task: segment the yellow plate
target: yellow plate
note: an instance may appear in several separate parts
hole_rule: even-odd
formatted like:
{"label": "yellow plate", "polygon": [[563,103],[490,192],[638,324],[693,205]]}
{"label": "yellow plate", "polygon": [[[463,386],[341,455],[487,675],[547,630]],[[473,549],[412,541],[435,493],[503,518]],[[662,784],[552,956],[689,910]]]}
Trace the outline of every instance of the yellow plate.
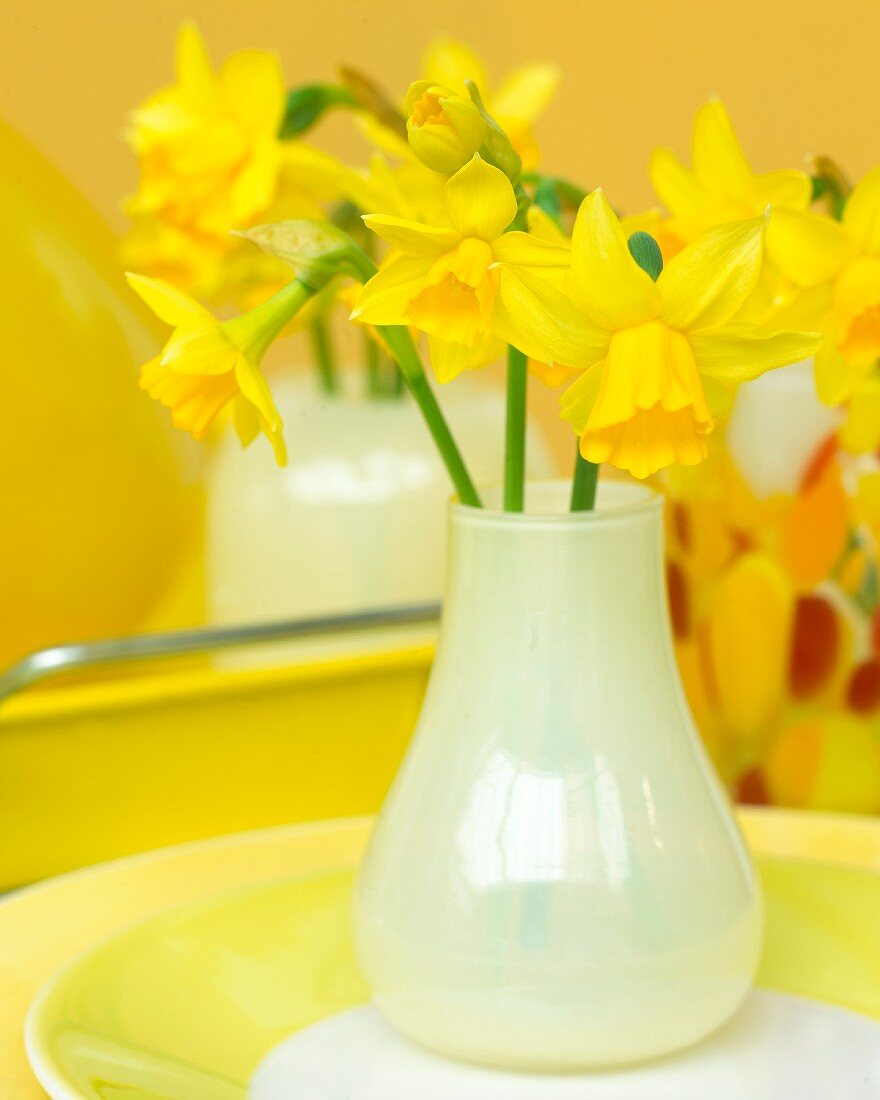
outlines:
{"label": "yellow plate", "polygon": [[[349,900],[354,867],[364,836],[363,823],[352,823],[346,840],[346,827],[338,823],[329,832],[330,843],[320,861],[321,831],[315,828],[301,850],[312,873],[185,906],[145,922],[89,952],[48,984],[32,1012],[29,1031],[30,1055],[44,1086],[56,1100],[190,1100],[244,1100],[248,1078],[263,1056],[285,1036],[325,1016],[361,1002],[366,995],[355,968],[349,933]],[[852,867],[762,855],[760,864],[767,905],[767,938],[758,983],[764,987],[807,996],[846,1007],[880,1020],[880,948],[876,920],[880,907],[880,874]],[[782,849],[781,815],[756,815],[754,832],[775,832],[775,849]],[[874,849],[864,852],[868,862],[877,857]]]}

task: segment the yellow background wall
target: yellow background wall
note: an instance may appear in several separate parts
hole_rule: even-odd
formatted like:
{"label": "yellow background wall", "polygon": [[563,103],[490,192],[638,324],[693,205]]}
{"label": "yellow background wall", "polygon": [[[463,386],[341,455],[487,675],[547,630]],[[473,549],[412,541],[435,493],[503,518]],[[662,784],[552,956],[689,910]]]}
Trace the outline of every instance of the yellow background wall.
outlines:
{"label": "yellow background wall", "polygon": [[[633,211],[651,200],[644,168],[652,145],[664,142],[685,153],[693,109],[713,91],[726,101],[755,165],[764,169],[796,165],[807,151],[832,152],[856,175],[880,160],[877,108],[880,101],[880,0],[728,0],[600,0],[444,0],[443,4],[412,0],[145,0],[3,0],[0,22],[0,113],[49,154],[120,228],[119,200],[133,184],[133,164],[118,136],[127,108],[170,77],[174,31],[186,15],[200,21],[215,60],[242,46],[273,47],[281,53],[290,83],[329,77],[339,59],[380,73],[389,89],[402,91],[415,74],[423,45],[438,31],[466,38],[487,55],[495,74],[529,59],[555,60],[566,73],[562,98],[541,126],[546,169],[571,176],[586,186],[603,184],[619,207]],[[362,147],[339,120],[323,136],[334,151],[356,153]]]}

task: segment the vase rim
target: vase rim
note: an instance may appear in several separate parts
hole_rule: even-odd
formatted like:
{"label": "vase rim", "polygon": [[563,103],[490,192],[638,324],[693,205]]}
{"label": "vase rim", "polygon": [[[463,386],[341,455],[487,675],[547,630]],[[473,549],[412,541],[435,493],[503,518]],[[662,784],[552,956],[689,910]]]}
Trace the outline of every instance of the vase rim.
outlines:
{"label": "vase rim", "polygon": [[503,488],[499,485],[481,486],[479,491],[485,507],[476,507],[464,504],[455,496],[449,503],[450,515],[455,521],[496,526],[525,527],[566,527],[603,526],[624,520],[651,516],[663,509],[665,497],[652,487],[632,481],[604,480],[599,482],[595,510],[572,512],[568,510],[571,491],[570,479],[550,480],[526,482],[526,510],[522,512],[504,511],[501,507]]}

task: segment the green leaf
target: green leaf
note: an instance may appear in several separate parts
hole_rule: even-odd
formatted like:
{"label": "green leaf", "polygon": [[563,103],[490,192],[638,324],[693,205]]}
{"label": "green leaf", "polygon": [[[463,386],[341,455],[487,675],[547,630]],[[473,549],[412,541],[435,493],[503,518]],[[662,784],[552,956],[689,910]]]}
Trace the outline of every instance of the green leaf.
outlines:
{"label": "green leaf", "polygon": [[333,85],[315,84],[302,86],[289,92],[284,116],[279,133],[282,140],[289,140],[298,136],[314,126],[326,111],[335,107],[351,107],[357,105],[354,95],[347,87]]}
{"label": "green leaf", "polygon": [[663,260],[661,251],[655,239],[649,234],[643,231],[637,231],[630,236],[627,243],[630,252],[638,265],[656,281],[663,269]]}

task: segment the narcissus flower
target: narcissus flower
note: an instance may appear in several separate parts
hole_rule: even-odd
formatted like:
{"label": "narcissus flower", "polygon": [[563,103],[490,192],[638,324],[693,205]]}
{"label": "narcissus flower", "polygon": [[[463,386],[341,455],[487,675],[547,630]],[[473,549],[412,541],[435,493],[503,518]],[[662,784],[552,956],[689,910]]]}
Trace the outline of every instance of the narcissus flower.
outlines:
{"label": "narcissus flower", "polygon": [[177,265],[187,284],[218,297],[223,255],[236,247],[227,232],[273,217],[322,217],[321,200],[332,195],[339,169],[333,159],[301,142],[279,140],[278,133],[286,102],[286,87],[277,57],[269,52],[251,50],[234,54],[215,72],[196,26],[185,23],[178,36],[175,83],[151,96],[130,117],[127,137],[138,158],[141,175],[137,192],[126,204],[135,228],[127,252],[128,261],[152,273],[168,269],[169,240],[175,250],[189,239]]}
{"label": "narcissus flower", "polygon": [[802,359],[816,350],[822,338],[815,334],[781,333],[770,335],[753,324],[731,321],[759,279],[766,219],[730,223],[708,231],[670,261],[655,281],[632,259],[623,230],[600,189],[584,199],[575,223],[571,267],[566,277],[564,294],[548,281],[502,263],[495,329],[532,358],[579,369],[581,375],[561,396],[561,415],[578,432],[582,456],[592,462],[608,462],[643,478],[672,463],[697,465],[707,454],[706,438],[718,417],[727,411],[735,386],[773,368]]}
{"label": "narcissus flower", "polygon": [[486,138],[487,126],[478,108],[469,96],[457,95],[448,88],[425,81],[416,81],[408,90],[405,107],[409,142],[414,154],[425,165],[433,171],[450,175],[462,168],[479,150]]}
{"label": "narcissus flower", "polygon": [[821,399],[835,405],[864,390],[868,402],[880,379],[877,364],[880,353],[880,166],[868,173],[855,187],[845,205],[841,223],[825,215],[811,214],[795,222],[781,221],[777,233],[779,262],[788,277],[805,291],[805,306],[811,308],[820,326],[830,334],[816,360],[816,382]]}
{"label": "narcissus flower", "polygon": [[771,226],[768,230],[767,249],[773,255],[773,221],[777,211],[806,211],[812,200],[812,183],[804,171],[788,170],[757,174],[752,169],[741,148],[726,110],[718,100],[711,100],[698,110],[693,125],[691,168],[685,167],[671,150],[659,147],[652,155],[649,171],[655,191],[672,215],[662,229],[665,240],[680,248],[714,225],[761,216],[768,205],[772,205]]}
{"label": "narcissus flower", "polygon": [[409,325],[429,335],[433,367],[440,382],[448,381],[464,369],[484,365],[498,354],[502,347],[492,328],[499,280],[498,263],[507,265],[511,270],[562,274],[571,260],[567,245],[539,239],[524,232],[505,232],[517,214],[517,202],[512,185],[502,171],[486,163],[477,155],[446,183],[443,196],[449,227],[427,225],[390,216],[366,216],[365,223],[397,250],[379,271],[362,289],[352,318],[371,325]]}
{"label": "narcissus flower", "polygon": [[444,38],[436,41],[428,48],[423,65],[423,74],[429,82],[447,87],[462,95],[467,94],[466,81],[471,80],[477,85],[488,113],[498,122],[510,139],[526,170],[535,168],[539,160],[539,151],[533,135],[533,126],[553,98],[560,82],[559,70],[551,64],[530,64],[514,70],[497,86],[491,85],[485,65],[479,56],[467,46],[455,40]]}
{"label": "narcissus flower", "polygon": [[204,307],[167,283],[129,273],[128,282],[159,318],[175,329],[161,354],[141,368],[141,387],[171,410],[174,425],[202,440],[222,410],[232,403],[235,427],[244,446],[262,432],[271,442],[279,466],[286,462],[281,419],[259,367],[262,357],[275,337],[310,296],[310,290],[296,280],[254,310],[228,322],[218,322]]}

